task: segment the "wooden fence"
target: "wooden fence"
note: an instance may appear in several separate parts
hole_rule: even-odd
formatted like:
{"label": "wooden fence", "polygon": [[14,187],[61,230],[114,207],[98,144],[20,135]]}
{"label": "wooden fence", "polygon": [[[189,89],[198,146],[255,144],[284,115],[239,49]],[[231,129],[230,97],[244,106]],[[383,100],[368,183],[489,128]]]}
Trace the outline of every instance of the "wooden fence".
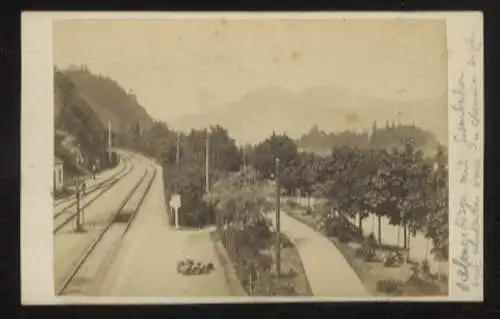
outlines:
{"label": "wooden fence", "polygon": [[237,226],[227,224],[217,229],[222,241],[232,261],[237,275],[240,280],[242,285],[249,295],[268,295],[271,293],[270,288],[272,285],[272,277],[270,273],[272,258],[260,252],[262,244],[250,239],[252,235],[250,230],[240,230]]}

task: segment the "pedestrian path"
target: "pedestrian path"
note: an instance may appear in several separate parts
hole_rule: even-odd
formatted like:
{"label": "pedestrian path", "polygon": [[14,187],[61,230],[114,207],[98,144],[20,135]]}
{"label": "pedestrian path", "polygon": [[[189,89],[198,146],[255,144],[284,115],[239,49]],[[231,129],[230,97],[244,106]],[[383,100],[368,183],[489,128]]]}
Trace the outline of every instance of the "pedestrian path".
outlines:
{"label": "pedestrian path", "polygon": [[[209,234],[211,229],[199,230],[177,230],[169,224],[164,196],[164,188],[161,168],[158,167],[157,177],[132,226],[122,242],[116,258],[106,271],[104,279],[100,285],[99,294],[103,296],[168,297],[226,297],[234,294],[228,282],[222,266],[219,261]],[[177,263],[187,258],[204,262],[212,262],[215,268],[210,274],[186,276],[177,273]]]}
{"label": "pedestrian path", "polygon": [[304,224],[283,212],[281,212],[281,232],[285,234],[292,242],[296,247],[301,258],[304,269],[314,296],[317,297],[332,297],[355,298],[371,297],[359,278],[340,252],[332,242],[322,235]]}

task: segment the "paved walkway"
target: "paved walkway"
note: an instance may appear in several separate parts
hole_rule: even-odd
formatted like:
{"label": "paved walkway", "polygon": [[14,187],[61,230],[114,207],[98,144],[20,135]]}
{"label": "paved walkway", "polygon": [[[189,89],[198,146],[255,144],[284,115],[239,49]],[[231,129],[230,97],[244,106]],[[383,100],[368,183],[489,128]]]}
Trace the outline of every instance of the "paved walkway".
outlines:
{"label": "paved walkway", "polygon": [[[108,270],[99,290],[99,295],[110,296],[163,297],[221,297],[235,295],[227,281],[223,268],[219,262],[208,230],[177,230],[169,225],[165,207],[161,167],[158,169],[157,177],[137,216],[132,227],[125,237],[117,256]],[[177,273],[177,262],[186,258],[206,262],[212,262],[216,269],[209,274],[202,275],[184,276]]]}
{"label": "paved walkway", "polygon": [[313,295],[317,297],[345,297],[349,298],[370,297],[370,295],[367,291],[359,278],[340,252],[332,242],[322,235],[309,227],[283,212],[281,212],[281,231],[293,242],[297,249],[301,258]]}

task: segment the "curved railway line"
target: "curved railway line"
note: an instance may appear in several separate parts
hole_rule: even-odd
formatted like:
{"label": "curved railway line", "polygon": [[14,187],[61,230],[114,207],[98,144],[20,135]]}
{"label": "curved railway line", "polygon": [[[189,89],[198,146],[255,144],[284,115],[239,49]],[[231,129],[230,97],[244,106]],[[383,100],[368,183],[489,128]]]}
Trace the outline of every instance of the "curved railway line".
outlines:
{"label": "curved railway line", "polygon": [[[117,172],[105,179],[93,185],[88,188],[85,195],[89,195],[97,191],[108,183],[119,177],[127,168],[127,164],[134,155],[122,155],[121,157],[125,165]],[[76,204],[76,198],[74,193],[66,198],[58,200],[54,204],[54,211],[62,211],[70,208]]]}
{"label": "curved railway line", "polygon": [[[107,192],[117,183],[134,169],[134,165],[128,156],[125,165],[121,170],[107,179],[97,184],[80,199],[80,209],[82,210],[91,205],[95,201]],[[53,233],[55,234],[76,217],[77,215],[76,199],[74,199],[72,203],[66,206],[59,211],[55,213],[53,218],[54,224],[54,228]]]}
{"label": "curved railway line", "polygon": [[121,241],[122,237],[126,234],[135,218],[137,213],[141,207],[144,200],[148,194],[157,173],[156,168],[153,164],[149,163],[140,179],[120,204],[118,209],[112,215],[105,226],[100,230],[77,262],[70,269],[62,283],[56,289],[57,295],[80,293],[84,293],[86,289],[93,285],[100,268],[113,254],[113,250]]}

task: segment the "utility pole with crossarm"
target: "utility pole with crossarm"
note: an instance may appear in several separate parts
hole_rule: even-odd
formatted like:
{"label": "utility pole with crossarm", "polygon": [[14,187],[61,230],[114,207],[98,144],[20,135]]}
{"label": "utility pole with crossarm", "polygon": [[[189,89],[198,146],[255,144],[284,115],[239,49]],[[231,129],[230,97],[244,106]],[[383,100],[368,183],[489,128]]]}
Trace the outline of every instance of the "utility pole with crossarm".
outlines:
{"label": "utility pole with crossarm", "polygon": [[[77,212],[75,220],[75,232],[81,232],[83,231],[82,222],[82,212],[80,203],[81,197],[81,189],[80,178],[79,176],[75,176],[76,198],[76,204]],[[77,168],[82,164],[83,160],[80,150],[78,145],[78,148],[75,148],[75,161]]]}
{"label": "utility pole with crossarm", "polygon": [[276,181],[276,238],[276,274],[278,278],[280,276],[281,268],[281,252],[280,231],[280,175],[279,170],[280,172],[279,162],[280,162],[279,158],[276,158],[275,183]]}

